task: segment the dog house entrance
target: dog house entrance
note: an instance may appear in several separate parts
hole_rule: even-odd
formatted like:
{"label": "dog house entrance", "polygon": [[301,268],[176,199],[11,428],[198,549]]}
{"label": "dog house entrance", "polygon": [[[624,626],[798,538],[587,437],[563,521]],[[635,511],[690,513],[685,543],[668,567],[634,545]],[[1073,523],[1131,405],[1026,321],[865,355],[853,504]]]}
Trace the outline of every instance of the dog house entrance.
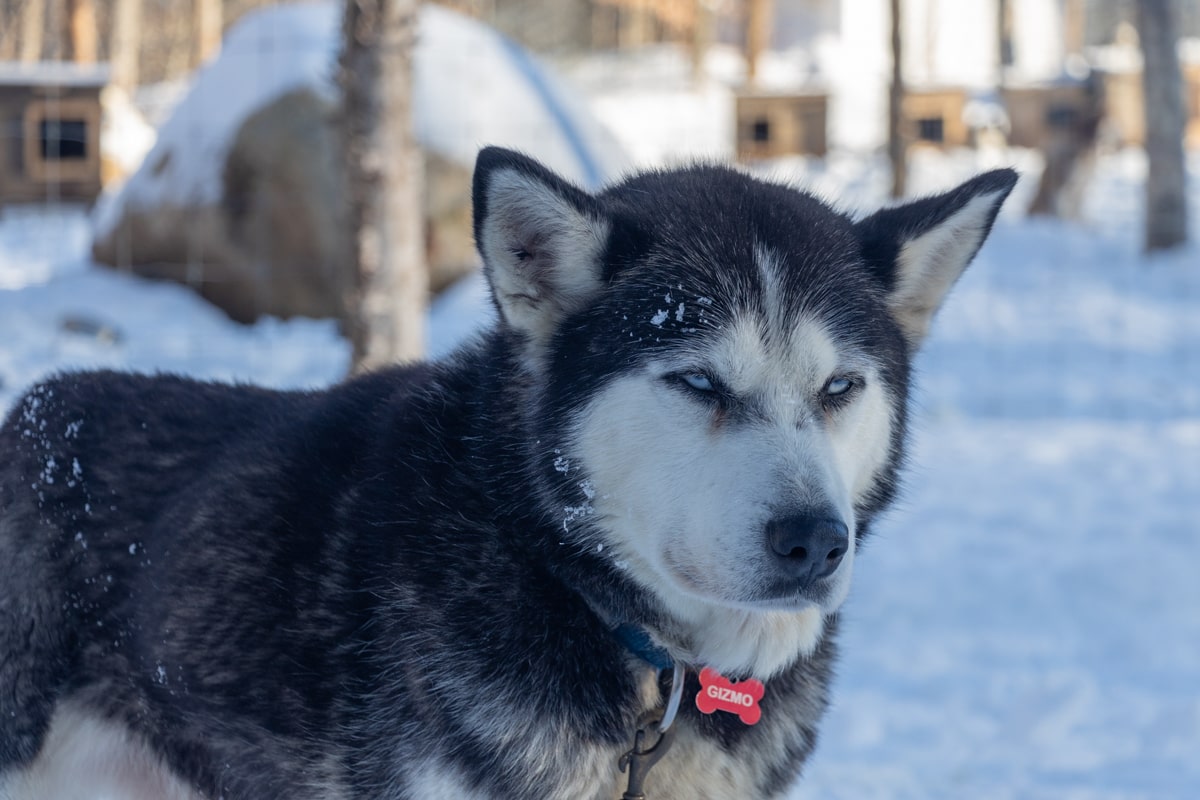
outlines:
{"label": "dog house entrance", "polygon": [[25,166],[29,177],[36,181],[44,182],[88,180],[99,174],[98,129],[100,118],[98,105],[81,100],[38,99],[29,103],[25,111],[24,131],[25,137]]}
{"label": "dog house entrance", "polygon": [[940,144],[945,142],[944,121],[942,117],[932,117],[917,120],[918,132],[918,138],[922,141]]}
{"label": "dog house entrance", "polygon": [[39,151],[44,161],[60,160],[86,160],[88,156],[88,138],[87,121],[82,119],[42,119],[38,124]]}

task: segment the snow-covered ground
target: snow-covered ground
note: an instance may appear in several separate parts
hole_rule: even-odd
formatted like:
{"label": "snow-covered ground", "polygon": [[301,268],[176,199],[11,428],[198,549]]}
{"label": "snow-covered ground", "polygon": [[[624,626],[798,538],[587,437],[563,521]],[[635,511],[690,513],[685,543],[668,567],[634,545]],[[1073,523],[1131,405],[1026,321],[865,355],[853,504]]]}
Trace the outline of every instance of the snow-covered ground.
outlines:
{"label": "snow-covered ground", "polygon": [[[975,264],[953,294],[920,359],[920,389],[908,490],[856,564],[855,586],[843,616],[842,656],[832,709],[796,800],[1009,799],[1170,800],[1200,797],[1200,303],[1200,248],[1148,260],[1139,255],[1141,156],[1124,152],[1100,160],[1081,224],[1026,220],[1019,212],[1032,187],[1024,181]],[[277,386],[318,386],[342,376],[349,351],[331,322],[267,320],[250,327],[234,325],[182,288],[101,270],[87,262],[88,221],[80,210],[7,207],[0,214],[0,411],[31,383],[53,370],[95,366],[170,371]],[[843,154],[778,164],[772,170],[865,209],[881,201],[887,174],[880,159]],[[639,137],[638,160],[671,153],[674,118],[655,127],[646,87],[630,89],[626,111],[611,91],[596,112],[623,138]],[[1011,160],[1036,172],[1027,154],[925,154],[912,165],[918,191],[948,186],[978,169]],[[480,286],[463,286],[431,314],[431,346],[441,354],[488,314]],[[1190,180],[1194,235],[1200,238],[1200,162],[1193,156]],[[637,133],[621,132],[624,117]]]}
{"label": "snow-covered ground", "polygon": [[[1138,255],[1141,154],[1126,153],[1102,162],[1084,226],[1005,217],[953,295],[920,359],[920,408],[908,491],[856,565],[855,588],[844,613],[843,659],[823,740],[797,798],[913,798],[1178,799],[1200,797],[1200,338],[1200,248],[1147,261]],[[1194,159],[1191,175],[1193,230],[1200,231],[1200,163]]]}

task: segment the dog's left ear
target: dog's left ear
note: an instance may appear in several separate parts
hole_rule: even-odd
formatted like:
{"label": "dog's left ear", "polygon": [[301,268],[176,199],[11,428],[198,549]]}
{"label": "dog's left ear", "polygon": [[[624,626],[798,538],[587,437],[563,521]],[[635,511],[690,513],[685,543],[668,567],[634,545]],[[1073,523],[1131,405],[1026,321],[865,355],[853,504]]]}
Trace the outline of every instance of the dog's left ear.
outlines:
{"label": "dog's left ear", "polygon": [[474,234],[502,321],[523,334],[535,350],[545,343],[563,317],[582,307],[601,288],[602,260],[611,226],[597,199],[564,180],[539,163],[519,153],[490,146],[478,154],[473,180]]}
{"label": "dog's left ear", "polygon": [[889,307],[911,347],[915,349],[925,337],[930,321],[951,287],[981,247],[1003,202],[1017,181],[1017,173],[1010,169],[1000,169],[977,176],[949,192],[876,212],[855,225],[866,262],[886,287]]}

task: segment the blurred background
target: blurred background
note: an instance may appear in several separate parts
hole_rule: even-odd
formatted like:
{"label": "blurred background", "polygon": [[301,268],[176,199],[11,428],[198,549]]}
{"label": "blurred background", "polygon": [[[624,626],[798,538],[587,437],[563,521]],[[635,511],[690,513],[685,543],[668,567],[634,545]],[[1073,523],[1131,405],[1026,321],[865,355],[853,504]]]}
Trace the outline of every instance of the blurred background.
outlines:
{"label": "blurred background", "polygon": [[325,0],[0,0],[0,413],[35,381],[57,370],[100,367],[171,372],[285,388],[322,387],[375,364],[448,353],[493,317],[470,234],[470,178],[475,152],[488,143],[523,149],[585,188],[596,189],[635,168],[716,159],[815,192],[856,216],[887,203],[948,188],[984,169],[1014,165],[1023,176],[984,249],[954,292],[920,357],[912,468],[906,492],[856,566],[856,587],[843,614],[844,655],[827,726],[795,798],[1200,798],[1200,270],[1200,0]]}

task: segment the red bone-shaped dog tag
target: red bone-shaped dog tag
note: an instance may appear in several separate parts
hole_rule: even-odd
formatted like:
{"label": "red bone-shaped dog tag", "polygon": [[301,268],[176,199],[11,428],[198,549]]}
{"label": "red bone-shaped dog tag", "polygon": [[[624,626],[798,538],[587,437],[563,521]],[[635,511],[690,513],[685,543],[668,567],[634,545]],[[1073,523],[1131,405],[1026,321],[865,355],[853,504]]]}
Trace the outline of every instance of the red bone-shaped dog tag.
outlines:
{"label": "red bone-shaped dog tag", "polygon": [[700,673],[701,690],[696,696],[696,706],[702,713],[711,714],[718,710],[735,713],[745,725],[753,725],[761,719],[761,709],[758,704],[764,694],[764,685],[756,679],[750,679],[736,683],[731,682],[711,668],[705,667]]}

